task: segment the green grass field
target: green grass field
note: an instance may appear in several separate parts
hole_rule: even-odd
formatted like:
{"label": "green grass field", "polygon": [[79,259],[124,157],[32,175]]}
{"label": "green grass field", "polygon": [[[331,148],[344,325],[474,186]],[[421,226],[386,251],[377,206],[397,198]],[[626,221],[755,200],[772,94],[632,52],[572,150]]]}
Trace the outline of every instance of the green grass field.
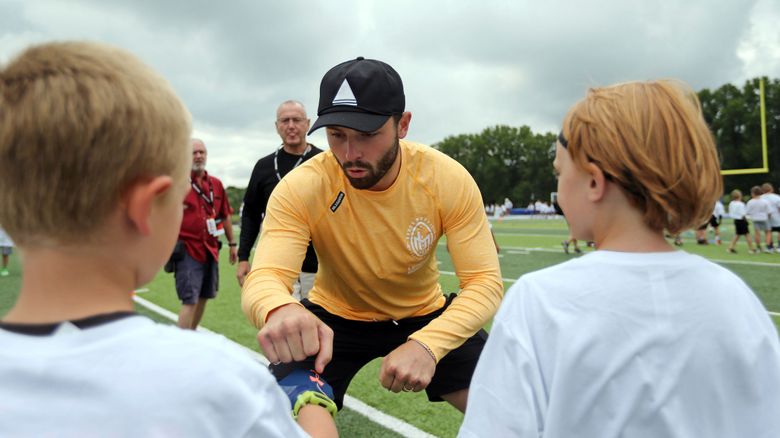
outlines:
{"label": "green grass field", "polygon": [[[501,247],[500,261],[506,289],[522,274],[561,262],[576,256],[563,254],[560,242],[567,237],[566,224],[560,219],[542,220],[513,220],[494,223],[494,232]],[[428,403],[424,393],[410,393],[392,394],[382,388],[378,381],[379,360],[365,366],[352,382],[348,394],[379,410],[404,421],[432,435],[443,437],[455,437],[463,415],[445,403]],[[696,245],[692,232],[683,233],[684,245],[683,250],[701,255],[721,264],[743,278],[753,289],[770,312],[780,313],[780,289],[776,286],[780,280],[780,254],[748,255],[744,241],[738,245],[739,254],[726,254],[725,245]],[[240,309],[240,292],[234,276],[235,268],[227,263],[227,252],[223,250],[220,268],[221,288],[218,298],[208,304],[202,325],[252,349],[257,350],[255,338],[257,330],[248,323]],[[394,437],[399,435],[348,409],[344,409],[336,419],[341,435],[347,437]],[[175,313],[180,308],[174,288],[172,275],[160,272],[139,296]],[[11,277],[0,278],[0,314],[4,314],[13,304],[20,284],[20,267],[18,258],[14,255],[10,263]],[[457,291],[458,282],[450,259],[442,241],[437,250],[442,275],[440,280],[445,292]],[[721,229],[724,241],[731,240],[733,227],[728,223]],[[139,311],[163,322],[169,321],[139,306]],[[780,317],[773,315],[773,319],[780,331]]]}

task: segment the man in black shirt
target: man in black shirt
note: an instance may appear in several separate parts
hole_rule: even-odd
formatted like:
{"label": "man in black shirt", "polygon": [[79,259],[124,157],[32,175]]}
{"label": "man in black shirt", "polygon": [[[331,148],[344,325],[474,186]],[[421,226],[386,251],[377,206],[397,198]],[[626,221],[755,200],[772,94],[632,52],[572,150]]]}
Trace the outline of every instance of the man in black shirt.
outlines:
{"label": "man in black shirt", "polygon": [[[237,277],[239,284],[243,286],[244,279],[250,270],[249,256],[260,230],[269,197],[279,181],[294,168],[322,151],[306,141],[306,135],[309,129],[310,121],[307,117],[303,104],[297,101],[290,100],[282,103],[277,110],[276,129],[282,140],[282,145],[274,152],[258,160],[254,168],[245,194],[241,220],[240,246],[238,252],[238,262]],[[313,284],[313,279],[317,269],[317,257],[310,242],[303,264],[299,280],[300,292],[295,294],[296,298],[301,299],[306,297]]]}

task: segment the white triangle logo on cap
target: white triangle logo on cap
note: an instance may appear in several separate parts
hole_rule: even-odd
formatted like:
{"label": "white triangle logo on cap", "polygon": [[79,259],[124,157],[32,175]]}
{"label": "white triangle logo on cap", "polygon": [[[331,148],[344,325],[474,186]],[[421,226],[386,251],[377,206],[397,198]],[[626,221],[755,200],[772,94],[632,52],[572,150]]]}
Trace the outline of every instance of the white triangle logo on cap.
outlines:
{"label": "white triangle logo on cap", "polygon": [[340,105],[357,106],[357,102],[353,92],[349,84],[345,78],[337,93],[332,102],[332,105]]}

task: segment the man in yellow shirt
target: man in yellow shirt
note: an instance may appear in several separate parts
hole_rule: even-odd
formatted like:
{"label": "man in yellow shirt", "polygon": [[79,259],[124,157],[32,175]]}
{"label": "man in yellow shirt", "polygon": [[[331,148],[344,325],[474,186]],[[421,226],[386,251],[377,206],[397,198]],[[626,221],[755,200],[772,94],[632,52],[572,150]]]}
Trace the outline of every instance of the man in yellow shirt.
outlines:
{"label": "man in yellow shirt", "polygon": [[[350,381],[361,367],[376,357],[384,357],[379,376],[382,386],[393,392],[426,390],[430,401],[447,401],[464,412],[471,377],[487,335],[481,328],[494,315],[504,291],[497,256],[476,182],[460,164],[433,148],[403,140],[410,126],[411,112],[406,112],[402,80],[396,71],[384,62],[361,58],[341,63],[327,72],[322,81],[317,119],[310,132],[325,126],[330,150],[318,155],[289,173],[277,186],[269,202],[257,252],[241,296],[244,313],[260,329],[258,340],[271,363],[271,370],[280,380],[295,369],[314,369],[333,389],[339,409]],[[311,238],[321,263],[308,299],[297,302],[290,294]],[[440,287],[435,249],[441,236],[445,234],[460,284],[460,294],[445,297]]]}

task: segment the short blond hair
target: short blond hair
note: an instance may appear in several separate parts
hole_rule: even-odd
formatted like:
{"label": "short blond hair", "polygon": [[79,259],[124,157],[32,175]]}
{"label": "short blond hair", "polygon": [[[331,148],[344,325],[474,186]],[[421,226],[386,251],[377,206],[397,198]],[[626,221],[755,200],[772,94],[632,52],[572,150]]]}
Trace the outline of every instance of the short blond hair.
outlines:
{"label": "short blond hair", "polygon": [[122,191],[132,183],[146,177],[175,174],[188,149],[191,127],[189,113],[166,81],[129,52],[106,45],[86,42],[58,42],[34,46],[25,50],[0,71],[0,215],[0,223],[19,245],[43,245],[72,243],[88,238],[116,206]]}
{"label": "short blond hair", "polygon": [[665,229],[674,234],[705,222],[711,215],[712,207],[722,192],[722,181],[718,156],[713,137],[703,117],[697,95],[686,85],[678,81],[661,80],[657,81],[623,83],[607,87],[590,89],[585,97],[571,108],[564,121],[562,134],[567,141],[569,151],[575,164],[584,169],[589,162],[594,163],[623,190],[632,204],[642,212],[645,224],[656,231]]}

